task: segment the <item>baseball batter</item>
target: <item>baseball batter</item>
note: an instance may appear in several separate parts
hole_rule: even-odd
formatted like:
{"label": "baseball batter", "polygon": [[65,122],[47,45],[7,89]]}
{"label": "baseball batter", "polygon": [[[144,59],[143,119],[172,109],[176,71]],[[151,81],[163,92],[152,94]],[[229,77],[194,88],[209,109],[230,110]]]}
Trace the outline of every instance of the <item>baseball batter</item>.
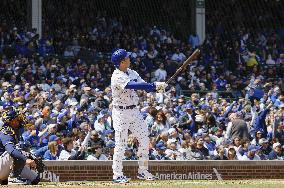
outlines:
{"label": "baseball batter", "polygon": [[136,90],[144,90],[148,92],[154,91],[163,92],[167,86],[167,84],[163,82],[148,83],[143,80],[136,71],[129,69],[130,64],[129,53],[123,49],[117,49],[112,55],[111,60],[116,68],[113,73],[111,79],[111,85],[113,101],[112,118],[113,116],[113,124],[115,131],[115,145],[112,169],[113,167],[113,182],[118,183],[125,183],[129,182],[129,179],[123,175],[122,168],[123,170],[122,162],[128,138],[128,130],[130,130],[137,139],[139,144],[137,155],[139,158],[138,164],[139,166],[137,179],[154,180],[154,176],[148,172],[148,168],[149,136],[148,129],[140,112],[137,107],[139,99]]}

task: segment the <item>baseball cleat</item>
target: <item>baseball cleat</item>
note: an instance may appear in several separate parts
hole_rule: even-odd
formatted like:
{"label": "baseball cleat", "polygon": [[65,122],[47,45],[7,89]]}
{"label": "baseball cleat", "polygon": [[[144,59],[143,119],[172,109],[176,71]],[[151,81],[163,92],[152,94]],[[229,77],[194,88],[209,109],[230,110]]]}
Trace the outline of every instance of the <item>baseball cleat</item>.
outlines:
{"label": "baseball cleat", "polygon": [[115,183],[129,183],[130,180],[131,179],[124,176],[121,177],[117,177],[119,178],[113,179],[114,184]]}
{"label": "baseball cleat", "polygon": [[143,180],[147,180],[151,181],[156,180],[156,177],[152,175],[152,174],[147,171],[140,173],[138,173],[137,178]]}

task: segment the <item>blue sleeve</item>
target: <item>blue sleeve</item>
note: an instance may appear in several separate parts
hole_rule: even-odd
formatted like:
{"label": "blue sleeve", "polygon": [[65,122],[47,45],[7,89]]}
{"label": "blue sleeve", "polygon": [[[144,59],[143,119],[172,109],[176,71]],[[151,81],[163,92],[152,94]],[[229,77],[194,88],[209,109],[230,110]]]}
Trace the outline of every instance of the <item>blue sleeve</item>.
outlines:
{"label": "blue sleeve", "polygon": [[223,116],[225,118],[227,118],[228,114],[231,112],[233,107],[235,103],[233,102],[225,112]]}
{"label": "blue sleeve", "polygon": [[1,141],[6,150],[12,157],[20,160],[25,161],[27,160],[27,156],[26,158],[18,149],[16,149],[14,142],[15,144],[15,141],[13,137],[9,135],[1,135],[0,138]]}
{"label": "blue sleeve", "polygon": [[255,89],[254,91],[254,95],[252,95],[258,99],[261,99],[263,97],[264,93],[264,91],[260,89]]}
{"label": "blue sleeve", "polygon": [[137,83],[139,82],[130,81],[130,83],[129,81],[125,87],[125,89],[143,90],[150,92],[151,92],[155,91],[155,87],[156,88],[154,83],[141,82]]}
{"label": "blue sleeve", "polygon": [[58,118],[57,116],[57,121],[61,121],[61,120],[68,112],[68,110],[64,111],[63,113],[59,113]]}
{"label": "blue sleeve", "polygon": [[267,109],[263,110],[260,114],[259,119],[260,117],[260,121],[264,121],[264,120],[266,116],[269,111],[269,109]]}
{"label": "blue sleeve", "polygon": [[76,121],[76,114],[72,114],[72,115],[71,119],[72,123]]}
{"label": "blue sleeve", "polygon": [[270,98],[273,103],[275,102],[277,98],[276,94],[272,94]]}
{"label": "blue sleeve", "polygon": [[75,123],[76,119],[76,114],[73,114],[71,118],[71,120],[70,118],[67,122],[69,131],[70,129],[71,131],[74,123]]}
{"label": "blue sleeve", "polygon": [[44,154],[44,158],[43,156],[44,160],[52,160],[50,155],[50,151],[48,149]]}
{"label": "blue sleeve", "polygon": [[239,107],[238,107],[237,111],[241,111],[243,107],[243,103],[240,103]]}
{"label": "blue sleeve", "polygon": [[261,123],[259,116],[257,117],[256,118],[253,126],[255,130],[259,130],[257,129],[261,128],[261,124],[260,121]]}

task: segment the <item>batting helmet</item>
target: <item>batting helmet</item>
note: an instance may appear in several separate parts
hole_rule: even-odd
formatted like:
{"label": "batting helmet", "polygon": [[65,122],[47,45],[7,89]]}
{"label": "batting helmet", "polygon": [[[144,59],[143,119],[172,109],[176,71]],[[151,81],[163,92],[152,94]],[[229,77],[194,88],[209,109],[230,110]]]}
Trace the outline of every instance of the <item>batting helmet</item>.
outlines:
{"label": "batting helmet", "polygon": [[119,67],[120,62],[126,58],[129,57],[130,53],[128,52],[124,49],[116,49],[118,50],[114,51],[111,57],[111,61],[114,65],[115,67]]}

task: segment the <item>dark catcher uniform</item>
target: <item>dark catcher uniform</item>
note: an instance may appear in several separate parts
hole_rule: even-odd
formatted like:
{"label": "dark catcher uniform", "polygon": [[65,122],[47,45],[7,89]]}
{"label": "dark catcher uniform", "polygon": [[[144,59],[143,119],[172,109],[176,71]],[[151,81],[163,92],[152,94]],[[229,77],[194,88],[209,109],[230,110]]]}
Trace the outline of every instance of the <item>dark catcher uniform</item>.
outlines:
{"label": "dark catcher uniform", "polygon": [[29,183],[34,185],[39,183],[40,178],[39,177],[39,173],[33,170],[28,166],[26,166],[26,162],[27,158],[16,146],[19,142],[20,138],[19,129],[27,126],[27,122],[24,115],[18,112],[11,107],[2,113],[2,120],[4,123],[0,129],[0,183],[3,185],[8,184],[8,178],[11,174],[12,177],[19,177],[27,179]]}

